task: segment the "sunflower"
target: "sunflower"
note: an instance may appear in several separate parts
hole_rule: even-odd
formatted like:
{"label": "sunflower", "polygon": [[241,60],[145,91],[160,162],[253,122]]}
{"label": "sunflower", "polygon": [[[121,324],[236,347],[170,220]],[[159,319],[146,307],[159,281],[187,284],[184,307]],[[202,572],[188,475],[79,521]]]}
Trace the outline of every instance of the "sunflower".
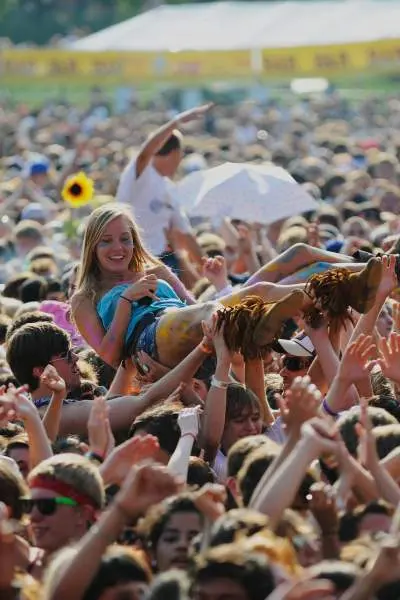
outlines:
{"label": "sunflower", "polygon": [[92,200],[94,192],[94,184],[92,179],[88,178],[84,172],[80,172],[67,179],[62,190],[62,197],[71,207],[75,208],[83,206],[90,202]]}

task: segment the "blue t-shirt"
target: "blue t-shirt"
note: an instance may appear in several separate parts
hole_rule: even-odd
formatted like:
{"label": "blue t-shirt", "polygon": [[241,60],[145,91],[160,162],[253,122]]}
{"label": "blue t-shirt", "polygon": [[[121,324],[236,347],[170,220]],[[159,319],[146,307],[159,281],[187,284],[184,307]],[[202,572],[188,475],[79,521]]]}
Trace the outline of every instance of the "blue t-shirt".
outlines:
{"label": "blue t-shirt", "polygon": [[[186,305],[177,295],[171,286],[163,280],[158,280],[157,286],[155,294],[159,299],[148,305],[140,305],[136,302],[132,302],[131,314],[131,318],[126,331],[125,342],[128,342],[136,326],[145,315],[150,313],[154,313],[171,308],[182,308]],[[132,284],[124,283],[114,287],[103,296],[97,304],[97,312],[105,330],[108,330],[114,317],[120,297]]]}

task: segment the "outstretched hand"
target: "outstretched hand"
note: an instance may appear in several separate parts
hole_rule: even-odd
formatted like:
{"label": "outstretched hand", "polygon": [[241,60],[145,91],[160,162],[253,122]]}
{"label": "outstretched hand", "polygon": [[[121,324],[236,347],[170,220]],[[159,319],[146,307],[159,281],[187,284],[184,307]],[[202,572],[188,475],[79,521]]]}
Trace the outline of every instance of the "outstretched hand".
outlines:
{"label": "outstretched hand", "polygon": [[124,480],[132,466],[147,460],[155,460],[159,451],[159,444],[157,438],[150,435],[146,435],[142,437],[134,437],[114,448],[101,466],[100,469],[104,482],[108,484],[115,484],[122,485]]}
{"label": "outstretched hand", "polygon": [[0,421],[6,419],[11,421],[19,418],[25,421],[37,418],[38,416],[38,412],[35,406],[28,396],[27,397],[28,386],[22,386],[17,388],[12,384],[10,384],[6,392],[3,387],[0,396]]}
{"label": "outstretched hand", "polygon": [[392,293],[394,289],[398,288],[398,282],[396,272],[396,255],[385,255],[381,258],[382,264],[382,274],[381,279],[378,290],[378,295],[380,299],[384,299]]}
{"label": "outstretched hand", "polygon": [[381,368],[383,375],[397,384],[400,383],[400,333],[391,333],[388,339],[382,337],[379,341],[379,358],[372,363],[377,364]]}
{"label": "outstretched hand", "polygon": [[343,355],[339,368],[339,374],[340,378],[353,383],[364,380],[371,361],[376,351],[376,346],[373,342],[372,336],[361,334],[356,340],[347,347]]}
{"label": "outstretched hand", "polygon": [[157,504],[161,502],[166,498],[176,494],[182,489],[183,481],[178,477],[170,473],[168,467],[154,463],[148,464],[144,463],[131,468],[115,501],[127,516],[135,518],[145,513],[149,507]]}
{"label": "outstretched hand", "polygon": [[178,124],[184,124],[202,118],[214,105],[213,103],[209,103],[204,105],[190,109],[177,115],[176,120]]}
{"label": "outstretched hand", "polygon": [[283,397],[279,397],[280,414],[289,435],[298,435],[303,424],[313,418],[317,416],[318,410],[320,406],[322,395],[315,385],[311,384],[311,380],[309,376],[303,377],[296,377],[291,387]]}

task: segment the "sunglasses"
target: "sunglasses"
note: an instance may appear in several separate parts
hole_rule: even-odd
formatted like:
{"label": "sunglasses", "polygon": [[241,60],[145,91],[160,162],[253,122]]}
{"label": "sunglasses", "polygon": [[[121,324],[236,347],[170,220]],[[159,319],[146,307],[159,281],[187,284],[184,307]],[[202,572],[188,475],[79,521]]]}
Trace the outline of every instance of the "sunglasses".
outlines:
{"label": "sunglasses", "polygon": [[33,510],[35,506],[42,516],[50,516],[54,514],[57,510],[59,506],[68,506],[75,507],[79,505],[75,500],[65,497],[58,497],[54,498],[40,498],[36,499],[28,498],[22,498],[20,501],[23,514],[30,514]]}
{"label": "sunglasses", "polygon": [[66,353],[56,358],[52,359],[51,363],[52,362],[56,362],[61,360],[65,360],[69,363],[72,363],[74,358],[72,349],[69,349]]}
{"label": "sunglasses", "polygon": [[285,356],[282,360],[282,364],[283,368],[285,368],[289,371],[299,371],[308,368],[311,364],[313,360],[313,357],[307,358],[309,357],[303,357]]}

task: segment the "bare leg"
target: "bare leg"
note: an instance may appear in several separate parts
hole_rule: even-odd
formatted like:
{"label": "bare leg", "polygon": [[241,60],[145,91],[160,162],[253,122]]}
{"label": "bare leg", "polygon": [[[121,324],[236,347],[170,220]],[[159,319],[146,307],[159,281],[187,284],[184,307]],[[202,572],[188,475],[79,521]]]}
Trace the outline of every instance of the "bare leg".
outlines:
{"label": "bare leg", "polygon": [[359,263],[342,263],[333,264],[324,262],[317,262],[305,268],[300,270],[296,273],[287,277],[283,278],[279,283],[279,285],[286,286],[293,286],[297,284],[305,283],[311,276],[316,273],[320,273],[332,268],[337,267],[345,268],[353,272],[358,272],[362,270],[365,266],[365,264]]}
{"label": "bare leg", "polygon": [[158,324],[156,338],[159,361],[166,366],[174,366],[184,358],[202,340],[202,321],[208,321],[216,310],[222,306],[233,306],[240,303],[243,299],[249,296],[257,296],[266,302],[274,303],[285,297],[294,290],[303,289],[304,284],[289,286],[277,285],[271,283],[261,282],[252,286],[239,289],[234,294],[220,299],[218,303],[214,302],[209,302],[169,311],[162,315]]}
{"label": "bare leg", "polygon": [[188,355],[202,339],[202,321],[207,321],[212,318],[212,314],[218,309],[218,304],[213,302],[209,302],[201,304],[193,305],[181,309],[171,310],[164,313],[161,317],[157,327],[156,340],[158,354],[158,358],[161,364],[170,367],[174,367]]}
{"label": "bare leg", "polygon": [[330,252],[301,243],[296,244],[268,263],[251,276],[247,283],[249,285],[262,281],[275,283],[288,276],[292,275],[303,268],[318,262],[323,262],[332,264],[351,263],[352,261],[351,257]]}

